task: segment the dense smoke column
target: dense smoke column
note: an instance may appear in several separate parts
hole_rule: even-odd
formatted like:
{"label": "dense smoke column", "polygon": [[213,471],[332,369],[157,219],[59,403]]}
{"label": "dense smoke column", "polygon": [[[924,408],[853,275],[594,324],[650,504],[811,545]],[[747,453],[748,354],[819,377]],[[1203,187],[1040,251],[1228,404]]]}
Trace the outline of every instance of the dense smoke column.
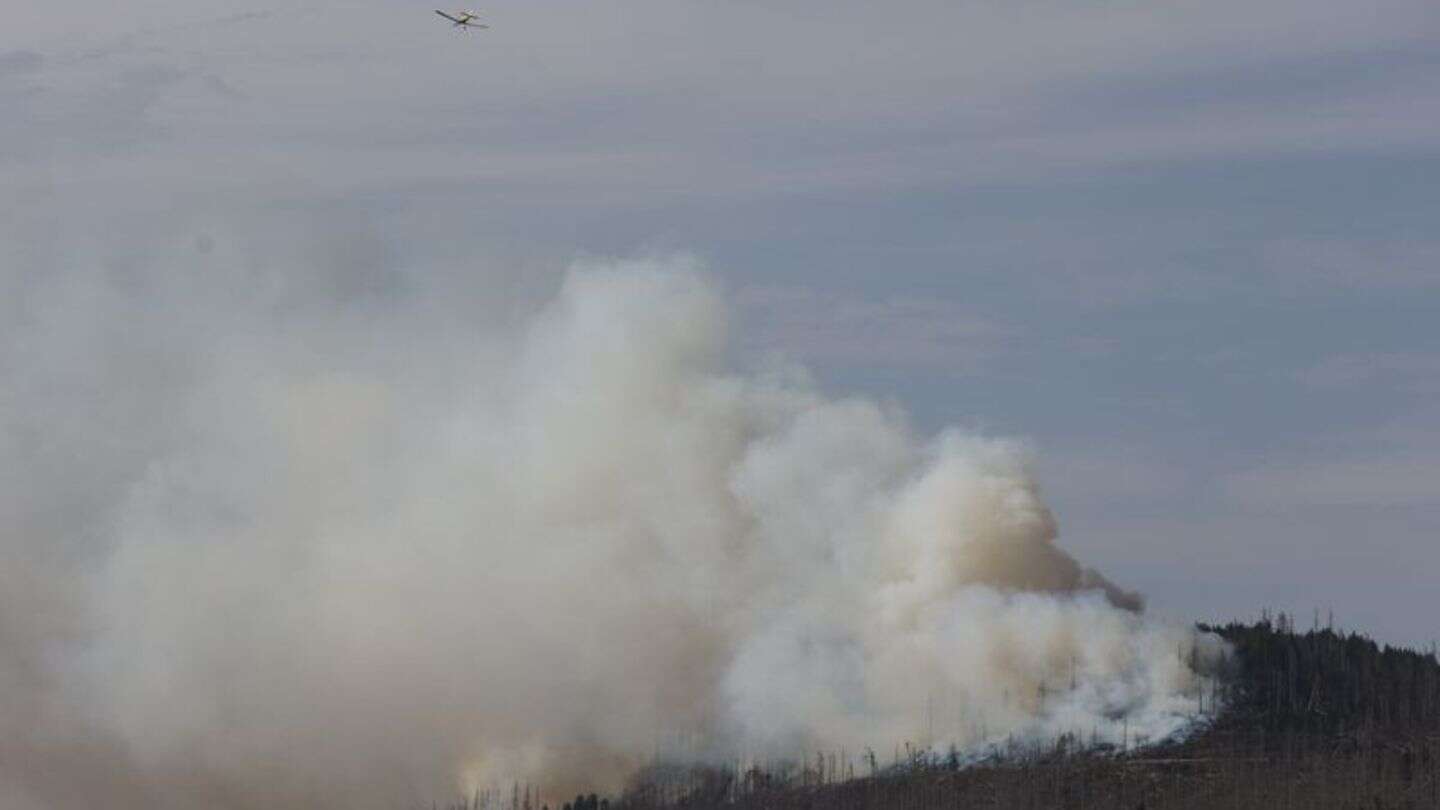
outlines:
{"label": "dense smoke column", "polygon": [[113,807],[389,807],[445,784],[464,789],[519,777],[561,794],[610,784],[679,739],[690,756],[790,755],[803,746],[883,750],[902,741],[979,745],[999,737],[1162,735],[1182,727],[1194,706],[1195,670],[1219,652],[1214,640],[1142,616],[1139,601],[1062,551],[1020,444],[953,431],[918,437],[900,413],[867,400],[828,398],[793,370],[742,375],[727,366],[724,304],[702,271],[686,259],[575,266],[537,306],[454,280],[424,281],[320,249],[288,263],[219,238],[206,244],[204,274],[166,254],[121,273],[85,265],[44,274],[4,270],[23,317],[7,324],[0,443],[6,473],[0,639],[0,801],[20,810],[106,801]]}

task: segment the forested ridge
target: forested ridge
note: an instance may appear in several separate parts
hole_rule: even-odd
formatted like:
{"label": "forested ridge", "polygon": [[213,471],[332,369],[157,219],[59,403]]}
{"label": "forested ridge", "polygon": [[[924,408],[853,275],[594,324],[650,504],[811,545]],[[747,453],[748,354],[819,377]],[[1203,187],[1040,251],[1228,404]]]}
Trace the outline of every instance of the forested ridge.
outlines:
{"label": "forested ridge", "polygon": [[[1227,639],[1232,648],[1215,689],[1222,711],[1199,720],[1201,728],[1187,740],[1137,747],[1093,746],[1070,736],[1045,743],[1016,744],[979,761],[909,748],[890,765],[879,764],[873,752],[857,766],[829,752],[748,769],[658,763],[635,774],[622,794],[609,798],[577,797],[553,810],[964,810],[971,808],[1050,810],[1440,810],[1440,663],[1433,648],[1425,651],[1382,645],[1358,633],[1322,628],[1318,616],[1309,631],[1297,632],[1291,617],[1281,614],[1254,622],[1199,627]],[[454,805],[459,810],[552,810],[518,790],[509,797],[478,796]]]}
{"label": "forested ridge", "polygon": [[1410,734],[1434,734],[1440,726],[1440,667],[1434,649],[1424,652],[1382,645],[1357,633],[1343,633],[1316,626],[1306,633],[1295,633],[1293,620],[1281,613],[1275,620],[1266,618],[1258,623],[1200,627],[1220,635],[1232,645],[1236,669],[1228,686],[1226,721],[1231,724],[1278,731],[1292,731],[1324,734],[1355,733],[1403,737]]}

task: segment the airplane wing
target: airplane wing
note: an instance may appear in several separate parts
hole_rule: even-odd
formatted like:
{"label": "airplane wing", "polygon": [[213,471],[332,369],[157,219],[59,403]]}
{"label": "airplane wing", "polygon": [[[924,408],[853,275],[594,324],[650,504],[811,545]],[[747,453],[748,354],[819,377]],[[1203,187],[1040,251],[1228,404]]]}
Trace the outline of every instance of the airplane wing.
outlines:
{"label": "airplane wing", "polygon": [[458,24],[464,24],[466,20],[452,15],[444,11],[439,10],[435,10],[435,13],[449,20]]}

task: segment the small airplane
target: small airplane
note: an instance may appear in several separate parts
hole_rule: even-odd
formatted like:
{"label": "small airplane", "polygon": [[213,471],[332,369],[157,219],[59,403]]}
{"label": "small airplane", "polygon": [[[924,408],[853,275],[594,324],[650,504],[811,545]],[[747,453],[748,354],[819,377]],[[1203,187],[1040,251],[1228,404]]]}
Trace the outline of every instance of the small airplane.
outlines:
{"label": "small airplane", "polygon": [[462,11],[451,13],[437,9],[435,13],[454,23],[452,27],[470,29],[475,28],[488,30],[489,26],[478,22],[478,15],[470,11]]}

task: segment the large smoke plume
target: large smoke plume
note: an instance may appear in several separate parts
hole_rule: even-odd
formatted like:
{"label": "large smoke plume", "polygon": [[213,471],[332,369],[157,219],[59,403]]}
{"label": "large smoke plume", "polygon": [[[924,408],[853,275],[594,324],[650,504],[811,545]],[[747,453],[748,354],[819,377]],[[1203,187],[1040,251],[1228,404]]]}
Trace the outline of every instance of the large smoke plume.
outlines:
{"label": "large smoke plume", "polygon": [[66,258],[14,251],[0,270],[0,393],[0,804],[7,808],[388,808],[422,795],[521,777],[556,792],[610,786],[660,751],[699,757],[778,756],[813,748],[889,751],[895,743],[973,745],[1008,735],[1159,736],[1179,728],[1195,704],[1194,660],[1215,654],[1212,640],[1141,615],[1138,600],[1065,554],[1019,444],[955,431],[921,437],[893,406],[823,395],[793,368],[738,374],[727,363],[724,300],[703,271],[685,259],[575,265],[541,302],[492,276],[441,283],[393,270],[365,249],[316,245],[298,231],[269,245],[212,235],[178,249]]}

